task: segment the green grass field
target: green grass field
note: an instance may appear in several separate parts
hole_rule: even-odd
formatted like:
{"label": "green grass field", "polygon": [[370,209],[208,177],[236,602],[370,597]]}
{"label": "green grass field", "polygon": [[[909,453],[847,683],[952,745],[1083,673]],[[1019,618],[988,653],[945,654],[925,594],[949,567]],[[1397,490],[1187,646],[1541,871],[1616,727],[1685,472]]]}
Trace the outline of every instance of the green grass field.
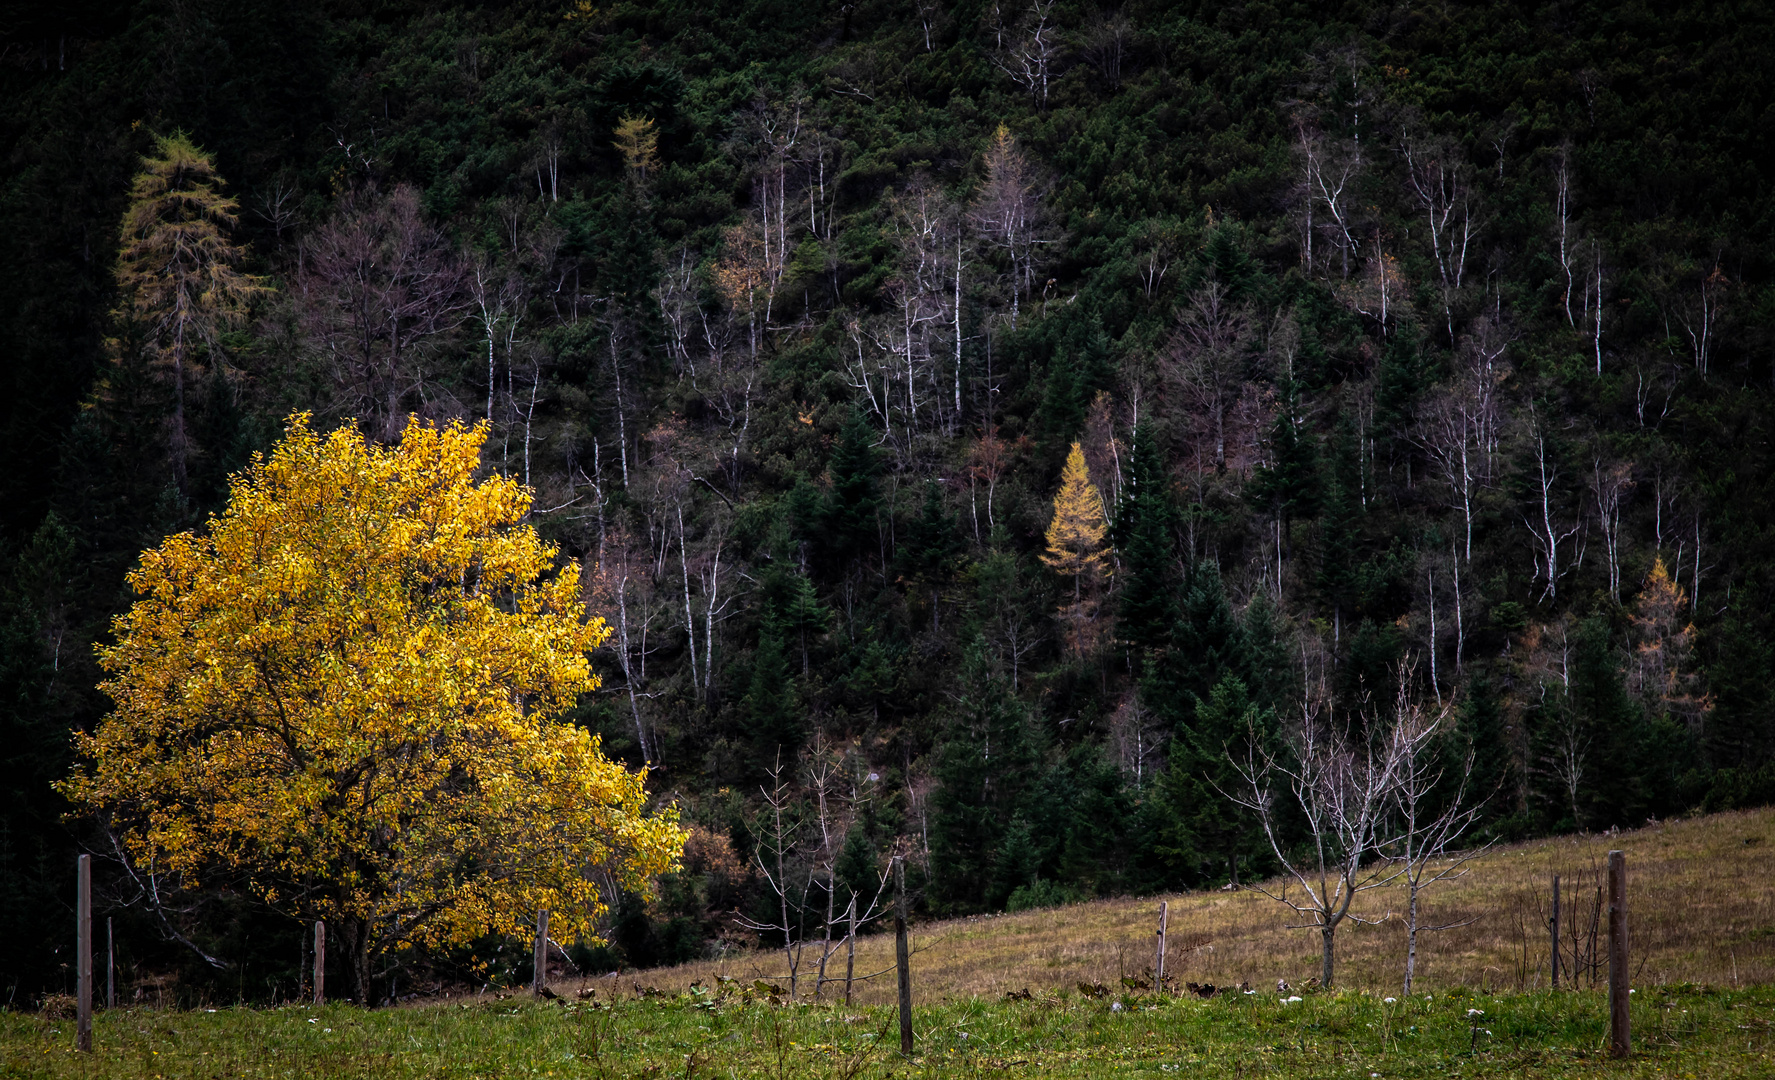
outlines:
{"label": "green grass field", "polygon": [[[350,1007],[189,1010],[134,1008],[98,1013],[93,1055],[77,1055],[65,997],[48,1013],[0,1012],[0,1079],[34,1077],[135,1080],[586,1078],[590,1080],[1010,1080],[1021,1077],[1511,1077],[1775,1077],[1775,930],[1773,811],[1761,810],[1674,823],[1611,837],[1552,838],[1492,851],[1437,895],[1435,911],[1476,921],[1426,941],[1426,993],[1397,1002],[1400,957],[1396,925],[1343,936],[1339,990],[1289,1002],[1274,991],[1276,977],[1301,980],[1318,970],[1311,936],[1288,928],[1279,906],[1252,893],[1201,893],[1171,898],[1172,970],[1180,980],[1249,981],[1262,992],[1212,998],[1135,993],[1091,998],[1075,989],[1081,980],[1114,985],[1152,960],[1153,899],[1119,900],[915,927],[916,1052],[901,1057],[891,975],[857,987],[858,1005],[836,1005],[830,984],[819,1002],[785,1004],[752,981],[782,968],[781,953],[762,952],[624,977],[555,982],[569,1002],[537,1003],[527,993],[452,999],[368,1012]],[[1634,970],[1635,1057],[1619,1063],[1604,1056],[1606,997],[1596,989],[1550,993],[1540,988],[1548,959],[1537,900],[1551,871],[1563,873],[1574,898],[1596,882],[1583,874],[1609,846],[1628,851]],[[858,948],[859,972],[887,966],[891,936],[875,935]]]}
{"label": "green grass field", "polygon": [[1634,998],[1635,1056],[1623,1063],[1604,1056],[1606,998],[1597,993],[1441,994],[1394,1003],[1372,994],[1344,992],[1288,1001],[1271,992],[1208,999],[1135,994],[1091,999],[1074,992],[1016,1000],[955,1000],[914,1010],[919,1041],[911,1058],[901,1057],[893,1012],[887,1008],[774,1004],[751,993],[691,991],[666,998],[630,997],[604,1004],[542,1004],[518,997],[365,1012],[349,1007],[173,1012],[127,1008],[98,1016],[93,1055],[73,1052],[73,1021],[18,1013],[0,1015],[0,1076],[204,1080],[376,1078],[590,1078],[596,1080],[884,1080],[899,1077],[1308,1077],[1763,1077],[1774,1075],[1775,989],[1646,988]]}

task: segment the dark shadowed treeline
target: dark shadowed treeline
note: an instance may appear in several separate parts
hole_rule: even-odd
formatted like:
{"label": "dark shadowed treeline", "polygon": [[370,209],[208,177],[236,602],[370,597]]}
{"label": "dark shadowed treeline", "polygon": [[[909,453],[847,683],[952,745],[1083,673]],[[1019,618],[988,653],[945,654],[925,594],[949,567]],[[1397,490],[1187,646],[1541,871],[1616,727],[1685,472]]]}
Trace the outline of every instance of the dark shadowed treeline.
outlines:
{"label": "dark shadowed treeline", "polygon": [[[1453,710],[1442,756],[1486,801],[1481,835],[1593,829],[1775,800],[1772,262],[1770,15],[1756,4],[1222,5],[1064,2],[658,3],[92,3],[9,14],[0,28],[0,435],[10,454],[0,485],[0,973],[16,1001],[69,980],[73,852],[115,853],[104,822],[62,820],[70,732],[105,714],[92,648],[129,600],[122,577],[142,549],[223,506],[229,477],[297,411],[394,439],[410,415],[491,423],[487,467],[534,487],[536,526],[587,567],[588,601],[614,628],[581,717],[694,826],[685,866],[649,901],[627,896],[588,966],[679,961],[728,944],[810,939],[875,898],[888,855],[905,855],[924,912],[949,914],[1222,882],[1272,870],[1270,847],[1235,803],[1229,748],[1282,746],[1304,711],[1356,732],[1391,710],[1402,664],[1424,709]],[[189,992],[256,999],[295,991],[301,934],[235,896],[113,861],[101,875],[129,980],[175,973]],[[177,132],[218,178],[204,210],[238,255],[239,304],[176,339],[121,226]],[[528,953],[491,944],[380,974],[392,995],[434,979],[517,973]]]}

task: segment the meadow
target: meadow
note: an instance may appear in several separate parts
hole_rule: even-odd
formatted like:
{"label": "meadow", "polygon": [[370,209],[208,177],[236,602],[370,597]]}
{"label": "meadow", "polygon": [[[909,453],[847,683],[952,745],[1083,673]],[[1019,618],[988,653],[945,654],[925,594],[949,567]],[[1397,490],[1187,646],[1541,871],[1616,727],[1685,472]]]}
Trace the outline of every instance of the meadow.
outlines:
{"label": "meadow", "polygon": [[[1424,924],[1464,924],[1420,936],[1418,988],[1533,991],[1547,988],[1549,961],[1548,917],[1552,874],[1562,876],[1562,953],[1584,988],[1603,986],[1600,939],[1606,936],[1606,898],[1597,908],[1609,849],[1626,852],[1635,985],[1702,983],[1736,987],[1775,982],[1775,812],[1761,809],[1662,823],[1626,833],[1553,837],[1492,849],[1467,864],[1465,875],[1425,892]],[[1099,900],[1065,907],[914,925],[913,983],[922,1001],[1072,987],[1081,981],[1115,986],[1153,966],[1158,901],[1169,903],[1168,973],[1183,981],[1274,988],[1279,978],[1297,985],[1319,974],[1318,938],[1314,931],[1288,928],[1300,920],[1280,903],[1248,890]],[[1381,994],[1398,992],[1405,959],[1404,890],[1386,887],[1360,894],[1352,910],[1386,920],[1376,925],[1344,924],[1337,935],[1338,986]],[[673,990],[723,977],[784,979],[787,960],[778,952],[751,952],[645,973],[642,982]],[[859,940],[855,969],[862,975],[892,965],[892,936],[879,933]],[[890,974],[857,986],[853,1001],[886,1005],[895,994]],[[832,959],[842,975],[843,953]]]}
{"label": "meadow", "polygon": [[[542,1003],[520,989],[365,1011],[346,1006],[172,1010],[132,1007],[97,1014],[94,1055],[73,1053],[74,1022],[64,1013],[0,1013],[0,1078],[141,1078],[145,1080],[576,1077],[604,1080],[886,1080],[915,1077],[1350,1077],[1754,1077],[1775,1075],[1775,894],[1774,811],[1762,810],[1661,824],[1618,836],[1564,837],[1495,849],[1472,861],[1468,875],[1431,893],[1430,921],[1474,921],[1425,938],[1421,982],[1408,998],[1398,988],[1403,936],[1396,921],[1341,934],[1338,990],[1316,992],[1305,985],[1318,966],[1310,933],[1288,929],[1285,909],[1252,891],[1171,895],[1171,969],[1179,983],[1250,984],[1209,998],[1141,989],[1139,977],[1151,962],[1156,898],[1107,901],[916,927],[914,965],[916,1046],[911,1058],[900,1055],[890,976],[859,984],[848,1006],[831,984],[789,999],[779,953],[748,953],[702,964],[553,983],[561,998]],[[1627,852],[1635,970],[1634,1057],[1623,1063],[1605,1057],[1606,993],[1581,969],[1576,988],[1548,990],[1545,915],[1548,878],[1559,872],[1583,959],[1597,872],[1611,847]],[[858,948],[857,972],[888,967],[892,938],[875,934]],[[1398,900],[1381,890],[1363,897],[1375,912]]]}
{"label": "meadow", "polygon": [[0,1077],[96,1080],[253,1080],[572,1078],[595,1080],[882,1080],[918,1077],[970,1080],[992,1077],[1470,1077],[1559,1078],[1593,1076],[1732,1078],[1770,1076],[1775,989],[1650,988],[1634,997],[1635,1056],[1623,1063],[1604,1056],[1606,998],[1592,991],[1485,994],[1460,991],[1395,1001],[1351,991],[1320,994],[1237,993],[1212,999],[1133,993],[1090,998],[1072,990],[1020,999],[954,999],[916,1008],[918,1042],[912,1058],[901,1056],[891,1008],[772,1003],[768,994],[735,984],[654,997],[624,993],[621,999],[539,1003],[525,995],[371,1011],[342,1006],[173,1012],[127,1008],[98,1016],[92,1055],[72,1052],[72,1022],[16,1013],[0,1015]]}

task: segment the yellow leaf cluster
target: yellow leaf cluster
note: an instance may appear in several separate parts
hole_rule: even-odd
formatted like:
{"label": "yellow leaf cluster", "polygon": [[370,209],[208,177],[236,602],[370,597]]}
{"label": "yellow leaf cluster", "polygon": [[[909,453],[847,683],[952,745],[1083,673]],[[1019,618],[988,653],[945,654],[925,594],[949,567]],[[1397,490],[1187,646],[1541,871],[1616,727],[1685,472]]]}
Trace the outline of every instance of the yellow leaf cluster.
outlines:
{"label": "yellow leaf cluster", "polygon": [[1047,553],[1041,556],[1042,561],[1060,574],[1075,577],[1075,593],[1081,579],[1104,573],[1108,553],[1104,546],[1107,530],[1104,518],[1102,500],[1089,475],[1080,444],[1073,442],[1063,471],[1061,486],[1054,500],[1054,516],[1046,531]]}
{"label": "yellow leaf cluster", "polygon": [[561,718],[597,682],[586,657],[610,632],[601,619],[585,617],[577,564],[554,569],[557,552],[525,524],[530,492],[506,478],[473,479],[486,429],[409,424],[397,448],[373,446],[349,426],[323,436],[297,415],[282,442],[234,480],[229,505],[202,533],[176,534],[146,553],[129,580],[140,599],[114,623],[116,645],[99,649],[115,711],[77,745],[81,761],[60,789],[78,804],[113,819],[135,860],[191,878],[220,876],[294,915],[352,921],[368,951],[462,943],[489,932],[517,932],[539,907],[552,909],[557,929],[587,937],[604,906],[593,871],[629,889],[676,865],[685,838],[672,813],[648,814],[641,775],[603,756],[597,737]]}
{"label": "yellow leaf cluster", "polygon": [[618,150],[631,176],[638,181],[644,181],[658,166],[658,136],[653,119],[643,116],[624,114],[614,131],[615,139],[612,145]]}

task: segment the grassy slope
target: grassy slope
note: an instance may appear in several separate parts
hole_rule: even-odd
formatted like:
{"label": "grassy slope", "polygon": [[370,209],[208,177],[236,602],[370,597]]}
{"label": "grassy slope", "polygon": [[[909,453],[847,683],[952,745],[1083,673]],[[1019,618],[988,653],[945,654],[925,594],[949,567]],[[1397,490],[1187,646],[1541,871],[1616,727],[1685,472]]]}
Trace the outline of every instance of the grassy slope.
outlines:
{"label": "grassy slope", "polygon": [[[1347,989],[1290,1002],[1273,992],[1273,977],[1301,978],[1315,969],[1307,935],[1285,930],[1278,906],[1253,894],[1201,894],[1172,898],[1175,940],[1207,939],[1184,960],[1182,978],[1223,982],[1246,978],[1266,991],[1211,1000],[1131,993],[1091,1000],[1065,987],[1144,966],[1151,939],[1152,901],[1116,901],[924,927],[917,963],[919,1045],[913,1062],[900,1058],[885,980],[869,988],[853,1008],[828,1003],[787,1007],[728,989],[679,991],[662,998],[635,996],[638,982],[677,990],[712,967],[661,970],[597,983],[597,1004],[546,1005],[489,997],[370,1012],[344,1007],[174,1012],[132,1008],[98,1015],[94,1056],[73,1054],[71,1021],[0,1012],[0,1077],[329,1080],[333,1078],[589,1077],[593,1080],[891,1080],[908,1075],[975,1080],[991,1076],[1392,1077],[1766,1076],[1774,1074],[1775,888],[1770,887],[1775,811],[1757,811],[1668,825],[1618,837],[1537,842],[1490,853],[1432,909],[1435,918],[1478,916],[1477,923],[1436,937],[1426,964],[1431,993],[1386,1002],[1400,958],[1397,929],[1368,929],[1346,938],[1344,970]],[[1611,844],[1628,852],[1636,950],[1644,959],[1634,1000],[1635,1059],[1623,1065],[1602,1058],[1606,1001],[1599,991],[1553,994],[1532,988],[1546,961],[1535,898],[1551,870],[1588,880]],[[729,976],[774,971],[769,957],[729,960]],[[1027,985],[1039,990],[1032,1001],[1003,1001],[995,991]],[[860,971],[885,959],[885,941],[870,939]]]}
{"label": "grassy slope", "polygon": [[[1627,852],[1630,930],[1639,984],[1703,982],[1730,986],[1775,981],[1775,811],[1766,809],[1682,821],[1615,836],[1562,837],[1495,849],[1471,863],[1464,878],[1438,885],[1428,895],[1425,923],[1472,923],[1420,937],[1419,979],[1427,989],[1457,986],[1527,990],[1545,986],[1548,961],[1546,922],[1550,875],[1561,874],[1566,928],[1578,917],[1586,935],[1608,849]],[[1068,987],[1081,980],[1116,985],[1121,974],[1135,975],[1152,964],[1157,898],[1104,900],[1064,908],[916,926],[913,980],[921,999],[999,994],[1008,990]],[[1288,928],[1291,912],[1255,892],[1170,895],[1170,970],[1181,980],[1273,987],[1279,977],[1297,984],[1319,972],[1316,934]],[[1405,930],[1397,918],[1378,926],[1344,926],[1338,938],[1338,979],[1342,986],[1374,991],[1396,990],[1403,968]],[[782,977],[786,962],[779,951],[645,972],[640,981],[673,990],[721,975]],[[855,968],[861,975],[891,965],[891,937],[877,934],[860,943]],[[1373,916],[1403,909],[1403,890],[1392,888],[1362,894],[1353,909]],[[894,992],[888,975],[858,991],[860,1002],[887,1003]]]}

